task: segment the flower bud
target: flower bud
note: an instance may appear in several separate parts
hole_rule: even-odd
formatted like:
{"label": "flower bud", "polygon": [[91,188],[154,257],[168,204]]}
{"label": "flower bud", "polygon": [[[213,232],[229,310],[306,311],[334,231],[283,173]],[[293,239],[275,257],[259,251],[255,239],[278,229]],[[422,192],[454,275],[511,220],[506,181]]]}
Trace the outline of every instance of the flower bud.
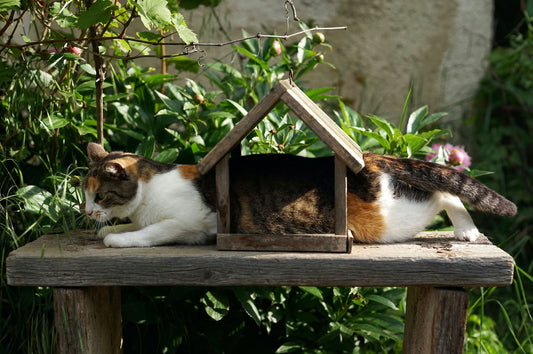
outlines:
{"label": "flower bud", "polygon": [[272,44],[273,55],[280,55],[282,52],[281,44],[278,40],[274,40]]}
{"label": "flower bud", "polygon": [[78,47],[75,47],[70,45],[65,48],[66,51],[76,55],[79,56],[81,55],[82,51],[83,50]]}
{"label": "flower bud", "polygon": [[450,164],[455,165],[461,165],[465,159],[465,155],[464,151],[463,151],[456,149],[452,151],[451,151],[449,155],[449,160]]}

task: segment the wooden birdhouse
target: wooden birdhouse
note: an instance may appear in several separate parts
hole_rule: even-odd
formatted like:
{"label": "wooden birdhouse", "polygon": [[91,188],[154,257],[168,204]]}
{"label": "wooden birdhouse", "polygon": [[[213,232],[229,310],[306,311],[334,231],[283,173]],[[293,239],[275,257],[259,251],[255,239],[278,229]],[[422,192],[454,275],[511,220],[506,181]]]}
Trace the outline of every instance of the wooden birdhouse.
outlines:
{"label": "wooden birdhouse", "polygon": [[[197,165],[198,171],[204,175],[214,167],[216,168],[217,245],[218,250],[304,251],[317,252],[351,252],[352,238],[347,231],[346,219],[347,205],[347,186],[346,167],[357,173],[364,167],[362,152],[359,146],[323,111],[302,91],[289,80],[282,80],[254,107],[235,126]],[[230,234],[230,187],[229,154],[257,125],[280,101],[287,105],[297,117],[301,119],[335,154],[334,176],[335,210],[335,234],[277,235],[251,234]]]}

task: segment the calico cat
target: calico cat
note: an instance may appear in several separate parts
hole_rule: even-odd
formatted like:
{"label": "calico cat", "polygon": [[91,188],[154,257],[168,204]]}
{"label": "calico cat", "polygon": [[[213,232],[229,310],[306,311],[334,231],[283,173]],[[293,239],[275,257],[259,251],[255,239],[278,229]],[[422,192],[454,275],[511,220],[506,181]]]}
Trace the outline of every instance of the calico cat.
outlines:
{"label": "calico cat", "polygon": [[[102,227],[97,234],[107,247],[144,247],[174,243],[201,244],[213,241],[216,233],[215,180],[214,171],[201,176],[194,165],[174,165],[159,163],[131,153],[106,152],[101,145],[90,143],[88,149],[90,168],[82,183],[86,201],[86,213],[90,218],[103,223],[115,218],[129,218],[131,223]],[[364,153],[365,167],[357,175],[348,170],[347,225],[355,241],[384,243],[404,241],[424,229],[441,210],[445,210],[454,225],[456,239],[474,241],[479,233],[461,199],[482,211],[504,216],[514,216],[517,210],[514,204],[476,180],[454,169],[424,161]],[[232,233],[296,234],[301,233],[334,233],[334,194],[333,183],[334,159],[330,157],[309,159],[291,155],[253,155],[230,159],[230,224]]]}

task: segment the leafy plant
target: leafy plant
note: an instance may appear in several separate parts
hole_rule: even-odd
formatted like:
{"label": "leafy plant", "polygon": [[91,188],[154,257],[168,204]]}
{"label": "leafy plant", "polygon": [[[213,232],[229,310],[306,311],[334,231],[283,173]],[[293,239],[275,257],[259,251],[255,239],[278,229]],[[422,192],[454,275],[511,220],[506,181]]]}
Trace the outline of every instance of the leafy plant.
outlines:
{"label": "leafy plant", "polygon": [[[515,286],[502,289],[489,289],[484,293],[476,294],[476,321],[471,323],[472,335],[478,340],[468,343],[476,348],[504,348],[511,351],[522,352],[530,352],[533,340],[531,306],[533,299],[530,295],[533,289],[531,253],[533,216],[532,199],[533,188],[531,184],[533,147],[530,137],[533,132],[532,98],[533,90],[532,69],[533,39],[533,21],[531,15],[533,1],[526,1],[521,25],[509,35],[509,47],[495,48],[488,58],[489,68],[482,82],[476,101],[476,110],[469,120],[470,131],[476,131],[471,137],[471,152],[481,169],[492,169],[495,173],[484,177],[483,182],[504,195],[517,204],[518,216],[512,219],[496,219],[481,215],[474,215],[482,231],[489,230],[492,240],[514,257],[516,262],[515,273]],[[491,310],[485,309],[490,304]],[[498,334],[496,342],[494,333]]]}

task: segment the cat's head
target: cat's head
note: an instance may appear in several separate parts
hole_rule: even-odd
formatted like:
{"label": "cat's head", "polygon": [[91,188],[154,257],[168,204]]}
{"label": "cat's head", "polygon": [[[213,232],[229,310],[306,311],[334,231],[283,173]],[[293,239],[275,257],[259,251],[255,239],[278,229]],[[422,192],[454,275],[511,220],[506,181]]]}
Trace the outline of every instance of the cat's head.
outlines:
{"label": "cat's head", "polygon": [[101,145],[93,143],[88,143],[87,150],[90,164],[87,174],[84,178],[81,185],[85,196],[85,209],[88,216],[93,219],[100,222],[106,222],[113,218],[124,218],[129,216],[136,208],[140,202],[138,163],[142,157],[137,155],[119,152],[114,152],[108,153]]}

